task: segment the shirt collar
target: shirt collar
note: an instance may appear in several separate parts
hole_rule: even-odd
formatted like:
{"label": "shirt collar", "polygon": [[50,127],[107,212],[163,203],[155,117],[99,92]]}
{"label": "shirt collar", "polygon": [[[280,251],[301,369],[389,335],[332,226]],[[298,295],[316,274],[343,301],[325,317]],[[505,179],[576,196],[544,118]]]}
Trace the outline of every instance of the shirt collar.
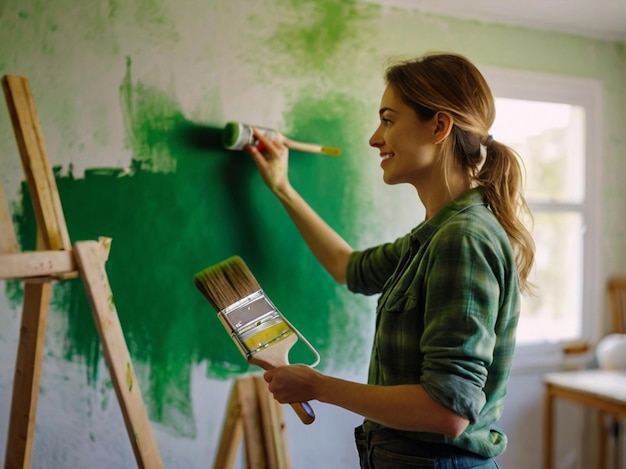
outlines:
{"label": "shirt collar", "polygon": [[468,190],[456,199],[446,204],[431,219],[421,223],[411,231],[411,239],[414,243],[416,241],[422,246],[444,223],[457,214],[474,205],[482,205],[487,206],[487,200],[482,188],[477,187]]}

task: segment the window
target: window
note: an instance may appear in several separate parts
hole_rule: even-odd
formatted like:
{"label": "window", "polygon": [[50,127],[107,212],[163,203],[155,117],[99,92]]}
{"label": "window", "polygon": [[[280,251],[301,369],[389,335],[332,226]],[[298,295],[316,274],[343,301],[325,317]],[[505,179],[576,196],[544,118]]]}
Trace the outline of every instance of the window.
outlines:
{"label": "window", "polygon": [[592,341],[600,329],[598,321],[604,287],[597,276],[599,252],[597,236],[598,218],[596,195],[599,189],[599,163],[601,159],[599,131],[601,88],[595,81],[543,75],[525,72],[488,69],[483,71],[496,98],[496,121],[491,131],[494,138],[513,147],[521,156],[526,169],[525,194],[534,217],[533,235],[537,249],[532,281],[536,287],[536,296],[523,296],[518,335],[518,351],[516,361],[525,365],[552,365],[559,359],[563,342]]}

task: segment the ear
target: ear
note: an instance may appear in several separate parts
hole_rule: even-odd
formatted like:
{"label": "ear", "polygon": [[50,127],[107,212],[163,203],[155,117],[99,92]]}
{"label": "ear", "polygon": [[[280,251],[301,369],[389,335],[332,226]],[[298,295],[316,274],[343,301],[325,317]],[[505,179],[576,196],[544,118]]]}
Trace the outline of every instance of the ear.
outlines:
{"label": "ear", "polygon": [[436,113],[434,117],[435,121],[435,128],[433,133],[434,139],[434,144],[439,144],[443,142],[448,136],[451,132],[454,123],[452,118],[449,114],[440,111]]}

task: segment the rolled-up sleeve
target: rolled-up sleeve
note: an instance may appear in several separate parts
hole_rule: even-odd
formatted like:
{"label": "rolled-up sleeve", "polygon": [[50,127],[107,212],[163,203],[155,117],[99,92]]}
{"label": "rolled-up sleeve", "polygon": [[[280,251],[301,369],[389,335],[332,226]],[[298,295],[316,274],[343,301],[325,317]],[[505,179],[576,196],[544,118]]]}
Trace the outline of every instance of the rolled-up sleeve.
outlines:
{"label": "rolled-up sleeve", "polygon": [[492,362],[496,340],[495,322],[498,316],[500,294],[503,261],[488,241],[473,233],[464,234],[459,237],[458,232],[448,239],[445,230],[437,234],[431,245],[434,254],[430,258],[430,274],[426,280],[425,330],[422,336],[420,346],[424,355],[421,383],[432,398],[472,422],[476,422],[486,400],[484,389],[488,374],[488,368]]}

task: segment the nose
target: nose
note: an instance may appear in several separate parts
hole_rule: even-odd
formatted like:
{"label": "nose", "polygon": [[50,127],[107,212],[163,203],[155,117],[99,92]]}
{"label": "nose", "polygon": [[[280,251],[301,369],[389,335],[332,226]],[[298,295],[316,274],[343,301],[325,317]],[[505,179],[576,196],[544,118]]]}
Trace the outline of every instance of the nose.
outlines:
{"label": "nose", "polygon": [[372,135],[369,140],[369,145],[373,147],[378,148],[382,147],[384,143],[384,140],[382,135],[381,126],[379,125],[376,129]]}

